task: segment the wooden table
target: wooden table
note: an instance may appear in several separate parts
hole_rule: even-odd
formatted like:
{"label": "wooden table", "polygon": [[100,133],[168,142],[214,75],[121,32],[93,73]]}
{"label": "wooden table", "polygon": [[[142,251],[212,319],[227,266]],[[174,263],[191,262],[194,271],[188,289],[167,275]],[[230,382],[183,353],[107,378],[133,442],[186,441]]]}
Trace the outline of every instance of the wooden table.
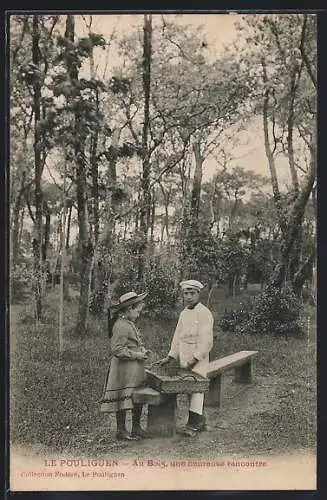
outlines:
{"label": "wooden table", "polygon": [[[149,385],[135,390],[133,394],[133,400],[135,403],[148,405],[148,432],[154,435],[170,437],[175,435],[176,431],[177,409],[177,396],[180,394],[190,394],[200,392],[205,392],[209,390],[209,380],[191,373],[182,378],[156,375],[148,370],[146,371]],[[157,388],[153,388],[154,384]]]}

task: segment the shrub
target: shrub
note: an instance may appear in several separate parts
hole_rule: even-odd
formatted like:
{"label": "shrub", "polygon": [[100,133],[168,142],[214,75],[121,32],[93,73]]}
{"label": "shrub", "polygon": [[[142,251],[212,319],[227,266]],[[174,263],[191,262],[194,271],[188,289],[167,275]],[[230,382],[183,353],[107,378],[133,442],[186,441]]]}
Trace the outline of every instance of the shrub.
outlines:
{"label": "shrub", "polygon": [[303,335],[303,330],[300,323],[300,319],[301,303],[290,289],[286,288],[282,290],[272,287],[267,287],[262,293],[257,296],[250,299],[248,303],[243,304],[238,310],[231,310],[227,311],[223,314],[219,324],[223,330],[232,331],[236,333],[249,334],[266,334],[276,336],[289,336],[298,337]]}
{"label": "shrub", "polygon": [[224,331],[229,331],[238,332],[240,325],[244,324],[245,322],[249,320],[250,314],[250,307],[248,303],[239,305],[241,306],[237,309],[225,309],[222,314],[219,321],[219,327]]}
{"label": "shrub", "polygon": [[179,291],[175,286],[174,274],[175,274],[173,269],[164,267],[159,264],[155,264],[146,271],[145,282],[146,289],[149,293],[146,302],[149,313],[156,317],[168,317],[175,308]]}
{"label": "shrub", "polygon": [[174,278],[175,272],[173,268],[163,267],[159,262],[151,262],[145,271],[144,280],[140,282],[132,269],[127,274],[126,272],[120,277],[119,282],[115,290],[115,294],[118,298],[122,294],[132,290],[138,293],[144,292],[146,290],[149,294],[146,299],[146,307],[143,313],[148,316],[159,317],[163,318],[171,315],[171,311],[175,308],[178,295],[178,290],[175,286],[175,282]]}
{"label": "shrub", "polygon": [[33,277],[32,271],[30,266],[23,262],[11,268],[10,275],[10,295],[11,303],[19,302],[25,298],[27,292],[31,290]]}
{"label": "shrub", "polygon": [[102,287],[91,292],[90,296],[89,305],[89,310],[91,314],[100,315],[103,313],[103,309],[107,290],[106,291],[107,285],[105,282]]}

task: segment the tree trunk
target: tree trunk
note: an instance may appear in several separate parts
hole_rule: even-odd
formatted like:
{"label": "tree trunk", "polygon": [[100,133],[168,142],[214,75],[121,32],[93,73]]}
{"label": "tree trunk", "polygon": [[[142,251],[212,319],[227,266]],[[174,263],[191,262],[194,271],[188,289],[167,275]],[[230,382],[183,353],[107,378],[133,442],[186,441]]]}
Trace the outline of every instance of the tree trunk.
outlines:
{"label": "tree trunk", "polygon": [[264,95],[263,106],[263,118],[264,140],[265,150],[268,162],[270,173],[272,187],[274,200],[279,219],[279,223],[283,233],[286,229],[286,223],[282,205],[278,181],[274,155],[274,151],[271,149],[269,135],[268,119],[269,105],[269,99],[268,78],[266,68],[266,63],[264,59],[262,60],[263,74],[263,80],[266,87]]}
{"label": "tree trunk", "polygon": [[73,205],[72,202],[69,207],[67,224],[66,235],[66,241],[65,245],[66,249],[68,249],[70,245],[70,234],[71,222]]}
{"label": "tree trunk", "polygon": [[293,278],[292,284],[292,288],[297,297],[301,297],[302,290],[304,285],[305,281],[309,279],[309,278],[312,273],[312,271],[315,261],[316,252],[314,248],[310,254],[307,258],[302,264],[297,271]]}
{"label": "tree trunk", "polygon": [[167,240],[169,241],[170,237],[169,230],[169,206],[171,191],[171,186],[168,192],[165,189],[161,182],[159,184],[163,196],[164,202],[164,212],[165,210],[162,226],[163,226],[162,233],[162,240],[164,231],[166,231]]}
{"label": "tree trunk", "polygon": [[22,199],[23,197],[25,186],[24,188],[25,178],[25,172],[23,172],[21,182],[21,186],[18,193],[13,207],[12,214],[11,240],[11,265],[14,266],[16,265],[19,259],[20,253],[20,236],[21,218],[21,214],[23,207]]}
{"label": "tree trunk", "polygon": [[[33,246],[34,263],[35,285],[34,291],[36,318],[38,322],[41,319],[42,311],[42,247],[42,192],[41,188],[42,166],[42,140],[40,127],[41,109],[41,81],[36,78],[33,87],[34,126],[34,172],[35,194],[34,202],[35,206],[35,226]],[[39,45],[40,37],[39,16],[34,14],[33,19],[32,44],[32,60],[35,67],[39,68],[40,64],[40,50]]]}
{"label": "tree trunk", "polygon": [[65,163],[63,185],[63,209],[60,227],[61,228],[60,237],[61,264],[60,267],[60,292],[59,315],[59,326],[58,330],[59,334],[59,360],[61,359],[64,349],[64,327],[63,323],[64,319],[64,305],[65,279],[64,272],[67,258],[65,241],[66,219],[67,202],[66,195],[66,161]]}
{"label": "tree trunk", "polygon": [[193,150],[195,158],[195,170],[194,174],[192,191],[191,196],[191,222],[192,226],[196,225],[198,218],[199,212],[201,191],[202,175],[203,158],[201,154],[200,147],[200,143],[196,142],[193,146]]}
{"label": "tree trunk", "polygon": [[148,143],[148,139],[150,122],[150,98],[151,76],[152,37],[152,15],[144,14],[144,20],[143,61],[143,82],[144,104],[144,116],[142,134],[142,175],[141,186],[142,192],[140,212],[140,230],[143,241],[142,250],[139,254],[138,275],[140,282],[143,278],[145,260],[148,238],[148,232],[150,220],[151,199],[150,184],[150,155]]}
{"label": "tree trunk", "polygon": [[282,287],[285,280],[286,274],[294,244],[299,235],[307,203],[311,194],[315,182],[316,174],[316,149],[313,143],[315,139],[313,136],[311,147],[311,155],[310,168],[303,188],[293,205],[289,218],[289,221],[287,225],[287,229],[282,237],[280,256],[279,262],[275,269],[271,285],[280,289]]}
{"label": "tree trunk", "polygon": [[295,164],[294,151],[293,143],[294,121],[294,103],[296,95],[297,84],[296,77],[296,73],[294,69],[292,76],[290,86],[290,102],[287,121],[287,129],[288,133],[287,138],[288,156],[290,172],[291,176],[294,193],[294,199],[298,196],[299,192],[299,185],[297,172]]}
{"label": "tree trunk", "polygon": [[117,178],[116,166],[118,157],[118,152],[119,144],[121,133],[121,129],[116,129],[113,131],[110,152],[110,156],[107,175],[108,177],[108,186],[106,200],[107,198],[107,223],[105,231],[105,238],[102,237],[101,239],[108,242],[108,244],[111,244],[115,227],[115,220],[116,208],[114,194],[116,188]]}
{"label": "tree trunk", "polygon": [[[89,236],[87,220],[86,193],[86,172],[85,155],[86,129],[80,109],[81,101],[78,95],[74,102],[74,150],[76,165],[76,183],[77,209],[79,233],[80,279],[80,292],[78,314],[76,329],[76,333],[80,336],[84,336],[86,332],[86,325],[88,310],[89,271],[93,248]],[[78,72],[77,67],[73,62],[71,58],[67,58],[68,62],[67,67],[72,86],[75,87],[78,81]],[[67,15],[66,28],[65,36],[72,42],[74,42],[74,15]]]}
{"label": "tree trunk", "polygon": [[20,251],[21,245],[22,237],[24,225],[25,215],[25,207],[23,207],[21,212],[20,219],[19,229],[18,244],[18,248]]}
{"label": "tree trunk", "polygon": [[45,219],[44,232],[44,236],[42,248],[42,258],[43,262],[45,262],[47,258],[50,240],[51,220],[51,212],[46,202],[44,202],[43,207],[44,205]]}
{"label": "tree trunk", "polygon": [[99,233],[99,198],[98,175],[97,148],[98,142],[98,131],[95,131],[91,139],[91,158],[90,162],[91,166],[92,190],[91,191],[92,195],[93,211],[94,239],[94,244],[96,245],[98,241]]}
{"label": "tree trunk", "polygon": [[150,234],[151,243],[153,243],[154,239],[155,218],[156,201],[155,196],[155,192],[153,189],[152,194],[151,215]]}
{"label": "tree trunk", "polygon": [[290,257],[287,276],[287,281],[288,281],[292,282],[300,266],[301,253],[301,249],[303,241],[303,233],[302,226],[299,227],[298,235],[294,242],[292,251]]}
{"label": "tree trunk", "polygon": [[[99,285],[97,254],[97,248],[99,236],[99,198],[98,175],[98,163],[97,159],[98,139],[98,130],[93,132],[91,139],[91,145],[90,158],[91,170],[92,186],[91,190],[92,200],[92,208],[93,230],[93,243],[94,251],[91,265],[89,281],[89,296],[92,289],[97,289]],[[96,95],[97,107],[97,111],[99,111],[98,92]],[[93,56],[90,60],[93,60]]]}

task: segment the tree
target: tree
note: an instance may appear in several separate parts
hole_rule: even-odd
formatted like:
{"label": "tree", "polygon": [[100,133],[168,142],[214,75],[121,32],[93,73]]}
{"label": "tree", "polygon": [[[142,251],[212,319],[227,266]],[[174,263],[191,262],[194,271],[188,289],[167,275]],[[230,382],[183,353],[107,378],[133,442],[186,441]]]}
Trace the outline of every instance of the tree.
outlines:
{"label": "tree", "polygon": [[[35,213],[34,217],[30,208],[30,214],[34,223],[34,233],[32,242],[34,261],[34,287],[36,320],[40,321],[42,313],[42,299],[44,284],[43,247],[43,210],[44,206],[42,191],[42,176],[48,150],[47,135],[44,125],[48,118],[47,111],[47,101],[42,92],[52,53],[52,44],[51,37],[58,20],[58,16],[41,17],[36,14],[23,20],[23,25],[21,37],[21,43],[27,32],[31,35],[31,57],[30,62],[23,61],[20,67],[21,77],[31,97],[30,106],[31,112],[30,116],[33,121],[33,136],[34,174],[33,180]],[[17,60],[19,48],[19,44],[14,51],[13,57]],[[29,130],[25,128],[25,145]],[[47,232],[44,238],[48,238]]]}
{"label": "tree", "polygon": [[151,75],[151,63],[152,49],[151,45],[152,35],[152,15],[144,14],[143,62],[143,71],[142,75],[143,79],[144,105],[144,116],[142,132],[142,179],[141,183],[142,189],[142,198],[140,214],[140,229],[144,242],[140,256],[138,276],[141,281],[144,270],[144,261],[150,223],[151,192],[150,187],[150,156],[149,152],[148,139],[150,123],[150,109]]}
{"label": "tree", "polygon": [[[274,15],[249,15],[245,22],[247,35],[246,39],[252,52],[248,57],[249,64],[260,55],[260,64],[254,69],[247,68],[257,80],[258,90],[261,89],[262,98],[256,101],[256,111],[262,114],[265,147],[271,179],[274,200],[282,233],[279,259],[271,283],[280,289],[287,281],[293,281],[298,268],[301,242],[301,231],[306,207],[315,184],[316,172],[316,132],[315,128],[316,98],[315,76],[316,68],[316,37],[315,16],[304,14]],[[277,155],[287,155],[292,183],[292,188],[285,204],[279,187],[275,162]],[[308,158],[306,163],[295,156],[295,141],[302,158]]]}

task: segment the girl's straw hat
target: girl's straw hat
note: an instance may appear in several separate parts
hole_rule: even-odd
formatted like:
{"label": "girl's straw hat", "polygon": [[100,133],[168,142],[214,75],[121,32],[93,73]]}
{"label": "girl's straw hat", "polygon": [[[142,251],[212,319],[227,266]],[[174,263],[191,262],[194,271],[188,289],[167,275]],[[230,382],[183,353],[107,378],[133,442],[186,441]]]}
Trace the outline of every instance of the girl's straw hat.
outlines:
{"label": "girl's straw hat", "polygon": [[148,294],[148,292],[144,292],[138,295],[136,292],[132,291],[124,294],[119,298],[117,303],[113,304],[112,305],[111,307],[117,311],[124,309],[132,305],[134,305],[144,300],[144,299]]}

